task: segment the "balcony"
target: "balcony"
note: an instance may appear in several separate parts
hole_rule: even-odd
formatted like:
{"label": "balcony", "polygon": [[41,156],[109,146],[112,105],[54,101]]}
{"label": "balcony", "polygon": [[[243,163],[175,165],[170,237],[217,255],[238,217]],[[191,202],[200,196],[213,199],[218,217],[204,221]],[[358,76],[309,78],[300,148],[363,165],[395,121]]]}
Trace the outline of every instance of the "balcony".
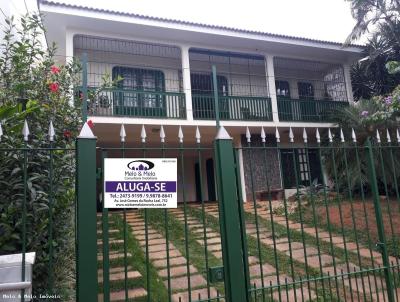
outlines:
{"label": "balcony", "polygon": [[[219,96],[219,105],[220,119],[223,120],[252,121],[271,121],[272,117],[271,102],[270,98],[264,97],[226,96]],[[201,95],[192,95],[193,105],[193,115],[194,119],[205,120],[215,120],[215,102],[214,97]]]}
{"label": "balcony", "polygon": [[327,122],[332,121],[332,112],[337,109],[344,108],[342,107],[348,106],[348,102],[338,101],[323,100],[305,99],[295,99],[280,97],[279,96],[277,100],[278,104],[279,120],[282,121],[307,122]]}
{"label": "balcony", "polygon": [[89,96],[92,101],[89,103],[88,114],[94,116],[118,116],[129,117],[152,118],[179,119],[186,119],[186,114],[185,97],[184,93],[164,92],[143,91],[124,89],[104,89],[96,93],[95,90],[89,90]]}
{"label": "balcony", "polygon": [[[181,48],[175,46],[143,42],[76,35],[74,39],[74,53],[79,57],[87,53],[88,60],[85,70],[85,83],[88,88],[88,115],[95,116],[170,119],[190,119],[187,112],[188,102],[192,104],[193,120],[215,120],[214,80],[211,72],[212,66],[216,66],[217,73],[216,78],[220,119],[232,121],[273,121],[272,103],[275,99],[270,92],[277,96],[277,114],[281,122],[330,122],[331,111],[348,105],[346,86],[343,70],[340,64],[277,57],[273,58],[273,66],[266,66],[266,57],[255,54],[248,54],[193,48],[183,54]],[[99,90],[98,87],[112,87]],[[187,99],[191,91],[191,100]]]}

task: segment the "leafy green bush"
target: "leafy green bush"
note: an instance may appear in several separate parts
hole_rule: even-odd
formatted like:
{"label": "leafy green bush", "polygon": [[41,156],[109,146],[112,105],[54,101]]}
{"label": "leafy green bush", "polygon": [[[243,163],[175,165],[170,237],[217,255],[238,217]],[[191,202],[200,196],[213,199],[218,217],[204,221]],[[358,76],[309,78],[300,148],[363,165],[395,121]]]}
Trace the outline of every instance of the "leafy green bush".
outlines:
{"label": "leafy green bush", "polygon": [[[26,194],[26,252],[36,251],[36,263],[34,267],[33,290],[34,294],[48,294],[52,293],[60,295],[60,301],[72,300],[74,282],[74,217],[75,175],[74,142],[72,138],[76,136],[79,124],[81,124],[79,98],[73,102],[73,92],[71,88],[78,83],[79,75],[81,69],[79,63],[72,60],[60,60],[56,62],[54,45],[46,49],[40,42],[40,38],[43,33],[43,28],[38,15],[28,15],[21,18],[20,27],[15,26],[13,19],[6,20],[7,26],[4,32],[5,37],[0,50],[0,117],[4,134],[1,138],[0,149],[0,254],[21,253],[23,243],[23,226],[24,190]],[[25,118],[31,131],[28,142],[24,142],[21,131]],[[48,130],[50,120],[54,125],[56,134],[54,142],[49,141]],[[50,143],[54,149],[52,153],[52,176],[50,172]],[[24,167],[26,167],[26,188],[24,178]],[[50,226],[52,226],[52,240],[50,240]],[[52,224],[49,220],[52,212]],[[50,249],[54,254],[50,258]],[[52,269],[48,266],[53,261]]]}

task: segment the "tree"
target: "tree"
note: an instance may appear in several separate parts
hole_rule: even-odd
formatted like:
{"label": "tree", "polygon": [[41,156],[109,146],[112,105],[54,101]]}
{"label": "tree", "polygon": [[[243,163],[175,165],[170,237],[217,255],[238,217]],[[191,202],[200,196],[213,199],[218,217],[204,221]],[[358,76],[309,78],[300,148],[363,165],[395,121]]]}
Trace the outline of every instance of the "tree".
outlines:
{"label": "tree", "polygon": [[[34,294],[49,293],[49,278],[50,246],[53,251],[53,274],[54,278],[53,293],[60,294],[62,301],[73,300],[74,256],[74,195],[75,183],[74,143],[72,137],[76,136],[81,120],[79,97],[72,103],[73,94],[71,87],[78,84],[80,69],[79,63],[74,61],[62,64],[55,61],[55,45],[46,48],[40,42],[40,37],[44,31],[39,15],[24,15],[20,21],[21,26],[17,28],[13,18],[5,20],[7,25],[4,31],[4,38],[0,50],[0,119],[4,133],[1,138],[0,165],[0,254],[20,253],[22,244],[22,211],[24,187],[26,185],[27,232],[26,251],[36,251],[36,261],[33,273],[33,286]],[[56,134],[54,143],[52,175],[49,168],[50,158],[48,131],[50,120],[54,125]],[[31,131],[28,142],[24,143],[21,133],[24,120],[27,120]],[[24,152],[20,149],[25,147],[27,159],[27,182],[24,181]],[[53,220],[53,236],[51,241],[49,231],[50,221],[48,216],[52,213]]]}
{"label": "tree", "polygon": [[[345,45],[349,44],[353,41],[358,39],[363,34],[368,31],[371,31],[371,27],[384,24],[394,33],[397,21],[398,23],[400,10],[400,0],[344,0],[351,3],[351,12],[353,17],[356,21],[356,23],[346,40]],[[397,44],[400,45],[400,36],[394,36]]]}

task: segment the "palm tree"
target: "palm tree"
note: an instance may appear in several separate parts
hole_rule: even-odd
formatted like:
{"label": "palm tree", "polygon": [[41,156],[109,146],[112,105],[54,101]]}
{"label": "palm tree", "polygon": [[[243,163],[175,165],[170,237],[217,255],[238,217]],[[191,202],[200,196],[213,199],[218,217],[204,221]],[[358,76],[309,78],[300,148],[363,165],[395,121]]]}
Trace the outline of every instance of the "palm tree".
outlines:
{"label": "palm tree", "polygon": [[378,95],[384,95],[390,93],[400,82],[400,74],[391,74],[387,68],[388,63],[394,61],[400,61],[400,44],[397,44],[397,38],[400,38],[400,21],[394,21],[394,32],[386,23],[379,24],[377,30],[369,40],[363,52],[364,58],[354,64],[351,71],[354,97],[357,101],[361,98],[369,98]]}
{"label": "palm tree", "polygon": [[[332,180],[337,174],[338,184],[340,188],[347,190],[348,186],[347,180],[350,179],[350,187],[356,191],[360,189],[360,183],[362,183],[364,188],[368,188],[369,178],[367,166],[367,156],[364,151],[364,147],[367,139],[371,140],[374,146],[373,151],[376,170],[379,183],[383,194],[383,179],[386,179],[386,183],[388,187],[389,191],[394,189],[395,182],[394,175],[400,176],[400,163],[397,149],[392,150],[386,147],[379,148],[375,138],[378,130],[382,138],[382,146],[387,146],[386,137],[386,132],[388,129],[392,139],[394,142],[398,124],[397,119],[397,113],[390,113],[383,110],[382,100],[372,99],[362,99],[354,105],[339,109],[332,114],[332,119],[338,124],[339,128],[334,131],[334,148],[325,149],[325,155],[329,160],[325,161],[325,169]],[[347,142],[351,144],[352,130],[354,129],[357,141],[358,151],[354,148],[341,148],[343,145],[340,140],[339,129],[342,129]],[[393,152],[394,161],[392,165],[390,152]],[[344,161],[344,152],[347,157],[347,162]],[[383,157],[383,161],[380,157],[381,153]],[[399,183],[399,179],[395,180]]]}
{"label": "palm tree", "polygon": [[[351,12],[353,17],[356,21],[356,23],[346,40],[345,45],[349,44],[353,41],[358,39],[361,35],[370,30],[374,25],[385,24],[394,32],[396,23],[399,19],[400,5],[400,0],[344,0],[351,3]],[[400,45],[400,37],[396,35],[395,39],[397,44]]]}

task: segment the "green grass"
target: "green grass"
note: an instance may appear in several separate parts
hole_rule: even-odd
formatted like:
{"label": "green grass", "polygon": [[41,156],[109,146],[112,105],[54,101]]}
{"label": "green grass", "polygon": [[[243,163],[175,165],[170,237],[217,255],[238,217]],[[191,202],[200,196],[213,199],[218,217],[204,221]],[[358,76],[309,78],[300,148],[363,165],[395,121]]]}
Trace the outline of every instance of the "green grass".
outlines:
{"label": "green grass", "polygon": [[[169,242],[175,246],[186,259],[188,259],[186,248],[188,248],[189,254],[189,263],[193,265],[203,277],[207,280],[207,276],[204,245],[203,246],[195,240],[200,238],[188,229],[188,240],[186,241],[184,224],[177,220],[174,214],[168,213],[168,224],[166,228],[164,210],[150,209],[147,212],[147,218],[150,225],[164,236],[166,236],[166,229],[168,229]],[[209,267],[217,266],[221,266],[221,260],[217,258],[209,252],[207,254]],[[210,284],[210,287],[216,288],[223,296],[224,288],[222,282]],[[140,211],[141,214],[144,218],[144,211]],[[193,291],[196,288],[192,288]]]}
{"label": "green grass", "polygon": [[[132,270],[136,270],[140,272],[142,276],[139,278],[128,280],[127,285],[128,289],[137,288],[141,287],[147,290],[149,296],[150,293],[150,300],[146,296],[128,300],[130,301],[141,302],[150,301],[155,302],[164,301],[168,301],[168,293],[160,277],[158,277],[156,268],[149,263],[149,271],[147,271],[146,260],[145,254],[138,242],[132,234],[132,231],[129,225],[127,225],[127,253],[129,253],[133,256],[127,258],[127,265],[132,267]],[[112,214],[109,222],[114,226],[109,228],[112,229],[116,228],[120,231],[114,235],[115,239],[123,239],[123,233],[124,227],[123,218],[117,214]],[[124,290],[125,286],[124,280],[110,281],[110,292]],[[124,266],[124,258],[110,260],[109,266],[110,268]],[[110,251],[113,250],[123,253],[124,249],[123,243],[110,245]],[[147,274],[149,274],[150,290],[148,289],[147,282]],[[99,269],[103,265],[100,260],[98,263]],[[100,292],[103,292],[103,286],[99,286]]]}

